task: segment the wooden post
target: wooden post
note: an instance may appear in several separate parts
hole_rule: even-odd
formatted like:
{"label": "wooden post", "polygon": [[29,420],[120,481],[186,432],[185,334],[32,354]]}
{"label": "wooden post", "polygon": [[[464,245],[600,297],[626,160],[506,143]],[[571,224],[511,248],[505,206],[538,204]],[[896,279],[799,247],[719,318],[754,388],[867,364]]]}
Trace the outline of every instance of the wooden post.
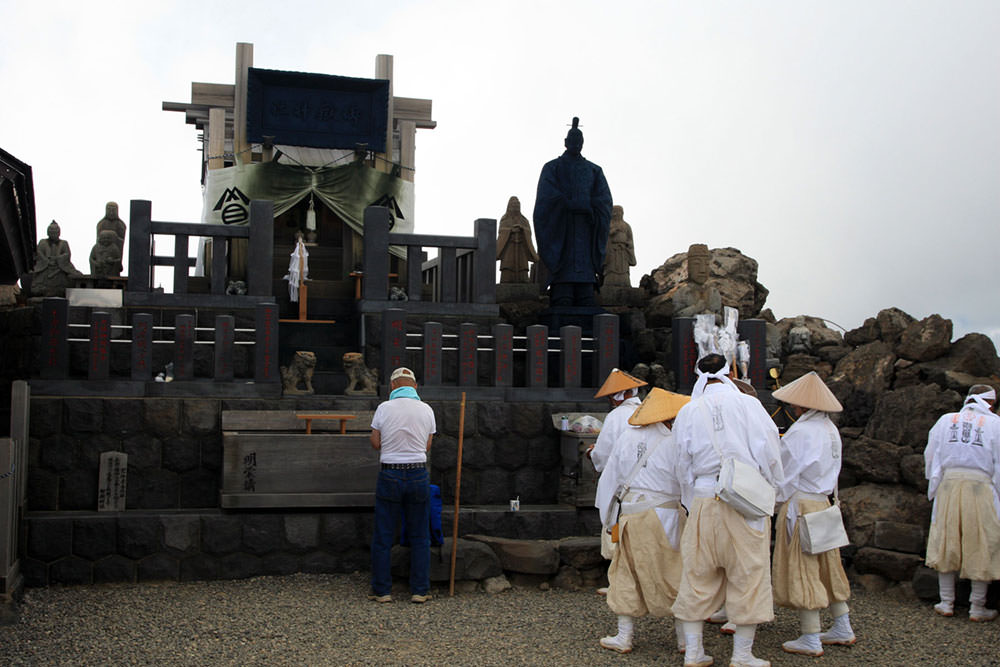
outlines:
{"label": "wooden post", "polygon": [[226,109],[213,107],[209,111],[208,140],[208,156],[207,169],[212,170],[224,168],[225,164],[224,154],[225,150]]}
{"label": "wooden post", "polygon": [[494,352],[493,385],[500,387],[509,387],[513,385],[513,326],[509,324],[496,324],[493,328],[493,346]]}
{"label": "wooden post", "polygon": [[567,325],[560,328],[561,347],[560,360],[560,385],[565,388],[579,388],[581,384],[581,363],[582,359],[581,338],[582,334],[580,326]]}
{"label": "wooden post", "polygon": [[389,210],[383,207],[368,206],[364,212],[364,235],[363,298],[367,300],[386,300],[388,295],[388,284],[389,262],[388,247],[389,225]]}
{"label": "wooden post", "polygon": [[548,384],[548,327],[544,325],[529,325],[527,329],[527,348],[526,371],[527,376],[525,384],[528,388],[546,388]]}
{"label": "wooden post", "polygon": [[255,381],[259,383],[280,381],[278,369],[278,351],[279,347],[278,332],[278,308],[276,303],[260,303],[256,305],[255,320],[256,331],[255,338]]}
{"label": "wooden post", "polygon": [[[416,122],[411,120],[400,120],[398,123],[400,138],[400,152],[401,178],[406,181],[413,182],[415,174],[415,144]],[[393,105],[391,99],[390,101],[390,109]],[[390,125],[392,121],[392,117],[390,115]]]}
{"label": "wooden post", "polygon": [[383,311],[382,337],[383,357],[381,377],[388,379],[393,370],[406,364],[406,311],[398,308],[390,308]]}
{"label": "wooden post", "polygon": [[217,315],[215,321],[214,364],[214,380],[218,382],[231,382],[234,378],[234,366],[233,362],[235,335],[235,318],[231,315]]}
{"label": "wooden post", "polygon": [[51,379],[69,377],[68,308],[68,300],[61,297],[44,297],[42,308],[41,339],[41,350],[40,357],[41,365],[40,374],[42,378]]}
{"label": "wooden post", "polygon": [[90,344],[88,366],[88,380],[105,380],[109,379],[110,359],[110,348],[111,318],[108,312],[94,310],[91,314],[90,329]]}
{"label": "wooden post", "polygon": [[493,219],[477,219],[474,223],[474,233],[477,245],[474,255],[473,270],[473,293],[470,300],[475,303],[496,303],[496,254],[497,222]]}
{"label": "wooden post", "polygon": [[423,385],[428,386],[440,386],[442,382],[442,350],[443,328],[441,323],[433,322],[424,322],[424,356]]}
{"label": "wooden post", "polygon": [[180,314],[175,317],[174,347],[173,372],[174,380],[194,380],[194,346],[196,337],[194,316],[190,314]]}
{"label": "wooden post", "polygon": [[459,520],[460,498],[460,491],[463,451],[464,427],[465,415],[466,395],[463,391],[461,395],[459,432],[454,499],[452,541],[453,539],[450,562],[449,593],[450,597],[454,595],[454,584]]}
{"label": "wooden post", "polygon": [[128,292],[149,292],[151,288],[153,279],[151,254],[152,250],[151,216],[151,202],[147,200],[132,200],[130,206],[129,235],[129,242],[130,250],[129,255]]}
{"label": "wooden post", "polygon": [[274,217],[273,210],[273,202],[269,200],[252,200],[250,206],[249,254],[247,282],[248,294],[252,296],[271,296],[272,284],[273,246],[274,241],[273,230]]}
{"label": "wooden post", "polygon": [[248,164],[251,160],[247,138],[247,103],[248,69],[253,66],[253,44],[240,42],[236,46],[235,85],[233,131],[233,141],[236,164]]}
{"label": "wooden post", "polygon": [[594,316],[593,324],[595,356],[593,386],[600,387],[611,371],[619,365],[619,343],[620,339],[618,315],[610,313],[603,313]]}
{"label": "wooden post", "polygon": [[386,138],[385,152],[380,155],[385,159],[375,167],[379,170],[389,174],[392,167],[393,145],[394,104],[393,93],[393,55],[379,54],[376,58],[376,72],[375,79],[389,80]]}
{"label": "wooden post", "polygon": [[152,377],[153,316],[147,313],[138,313],[133,316],[132,329],[131,374],[131,379],[138,381],[150,381]]}
{"label": "wooden post", "polygon": [[478,381],[478,339],[476,323],[460,323],[459,328],[459,353],[458,384],[464,386],[476,386]]}

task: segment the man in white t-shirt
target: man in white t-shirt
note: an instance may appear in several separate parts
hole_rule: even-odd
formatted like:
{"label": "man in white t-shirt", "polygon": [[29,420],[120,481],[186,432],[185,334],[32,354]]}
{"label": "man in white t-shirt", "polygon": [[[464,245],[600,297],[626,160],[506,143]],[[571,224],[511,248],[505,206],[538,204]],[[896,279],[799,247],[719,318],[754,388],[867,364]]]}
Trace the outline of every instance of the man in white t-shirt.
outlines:
{"label": "man in white t-shirt", "polygon": [[429,476],[426,463],[436,425],[433,410],[417,395],[415,374],[409,369],[401,366],[391,373],[389,399],[378,406],[372,418],[371,446],[380,452],[381,467],[376,487],[374,526],[371,550],[372,568],[370,599],[380,602],[392,602],[391,549],[395,540],[395,528],[401,516],[405,518],[410,545],[410,590],[412,603],[422,603],[430,599],[429,566],[430,552],[429,519]]}

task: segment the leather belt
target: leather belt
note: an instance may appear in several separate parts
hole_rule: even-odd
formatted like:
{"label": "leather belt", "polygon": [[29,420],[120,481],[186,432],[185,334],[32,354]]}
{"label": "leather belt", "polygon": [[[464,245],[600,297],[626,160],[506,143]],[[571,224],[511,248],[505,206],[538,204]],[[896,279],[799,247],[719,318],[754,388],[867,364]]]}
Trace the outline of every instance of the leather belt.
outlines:
{"label": "leather belt", "polygon": [[381,463],[381,470],[398,470],[421,469],[426,467],[426,462],[412,462],[410,463]]}

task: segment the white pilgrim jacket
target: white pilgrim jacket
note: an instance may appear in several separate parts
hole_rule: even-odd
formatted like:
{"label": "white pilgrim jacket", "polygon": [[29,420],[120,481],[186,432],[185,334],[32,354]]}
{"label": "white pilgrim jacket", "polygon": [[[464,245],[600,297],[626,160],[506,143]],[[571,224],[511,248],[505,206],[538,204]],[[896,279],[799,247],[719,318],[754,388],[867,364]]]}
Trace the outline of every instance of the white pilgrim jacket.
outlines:
{"label": "white pilgrim jacket", "polygon": [[713,429],[722,458],[732,456],[751,466],[756,466],[767,481],[777,489],[783,484],[784,477],[780,455],[778,430],[770,416],[757,399],[739,392],[736,388],[724,383],[713,383],[706,386],[702,395],[684,406],[676,417],[673,431],[677,442],[678,452],[677,476],[682,486],[682,502],[689,508],[694,497],[696,483],[699,489],[713,487],[721,467],[721,459],[714,446],[712,437]]}
{"label": "white pilgrim jacket", "polygon": [[[663,423],[658,423],[645,426],[632,428],[623,432],[613,451],[605,473],[613,484],[612,493],[627,480],[628,475],[647,449],[655,446],[653,452],[631,481],[630,490],[622,506],[622,513],[627,514],[638,513],[654,507],[668,540],[675,549],[679,547],[680,532],[679,525],[679,508],[662,508],[657,506],[673,501],[680,502],[681,486],[676,476],[677,449],[673,434]],[[614,478],[609,475],[609,471],[614,471]],[[616,517],[610,517],[612,524]]]}
{"label": "white pilgrim jacket", "polygon": [[842,443],[838,430],[824,411],[808,410],[792,425],[781,439],[781,458],[785,481],[778,490],[777,499],[779,503],[791,499],[787,516],[787,530],[790,538],[798,512],[795,494],[799,492],[828,496],[832,494],[837,483],[842,463]]}
{"label": "white pilgrim jacket", "polygon": [[934,500],[945,470],[952,468],[967,468],[981,471],[991,478],[994,492],[994,505],[1000,516],[1000,417],[971,401],[958,412],[942,415],[930,430],[924,454],[925,460],[925,474],[928,480],[928,498]]}

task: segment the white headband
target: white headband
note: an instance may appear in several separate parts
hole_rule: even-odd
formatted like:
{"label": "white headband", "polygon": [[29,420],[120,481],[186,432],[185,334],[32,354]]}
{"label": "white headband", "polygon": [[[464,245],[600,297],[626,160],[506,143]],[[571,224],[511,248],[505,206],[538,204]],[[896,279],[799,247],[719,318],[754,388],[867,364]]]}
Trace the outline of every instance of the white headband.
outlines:
{"label": "white headband", "polygon": [[638,392],[638,387],[634,387],[615,393],[612,397],[612,399],[618,402],[622,402],[628,398],[632,396],[636,396]]}
{"label": "white headband", "polygon": [[989,400],[996,401],[996,392],[992,387],[989,390],[976,394],[969,395],[963,404],[975,403],[986,411],[991,411],[991,406],[986,402]]}
{"label": "white headband", "polygon": [[730,369],[728,359],[724,366],[719,370],[713,373],[704,372],[696,367],[695,372],[699,376],[692,390],[691,395],[692,400],[701,396],[704,391],[705,387],[710,379],[715,379],[727,384],[735,391],[739,391],[729,376]]}

